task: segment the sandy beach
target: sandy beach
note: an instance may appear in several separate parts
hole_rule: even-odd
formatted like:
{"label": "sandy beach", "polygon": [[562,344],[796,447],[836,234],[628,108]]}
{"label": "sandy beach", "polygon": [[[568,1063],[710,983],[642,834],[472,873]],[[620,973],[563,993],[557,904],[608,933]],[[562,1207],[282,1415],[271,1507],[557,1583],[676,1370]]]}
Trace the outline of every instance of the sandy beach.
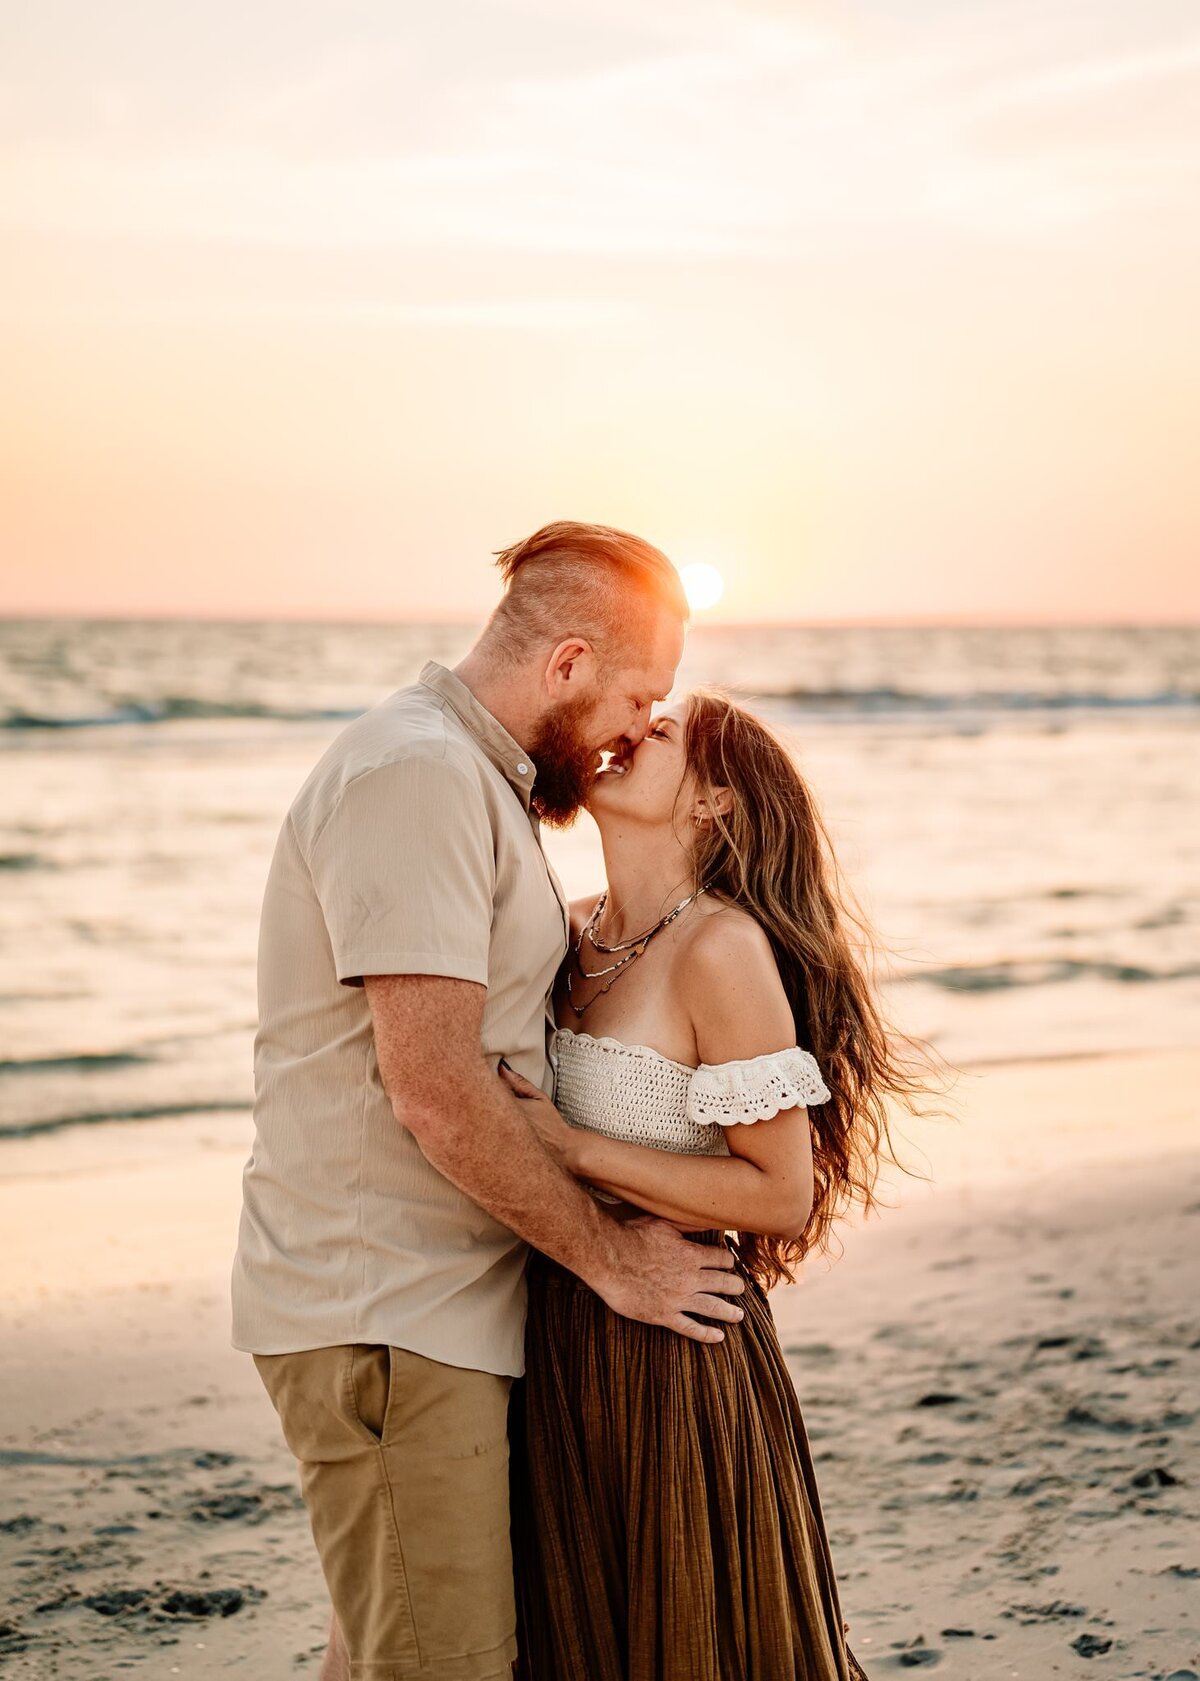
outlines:
{"label": "sandy beach", "polygon": [[[1055,1060],[967,1070],[956,1091],[959,1119],[907,1125],[908,1155],[931,1175],[884,1192],[896,1206],[844,1227],[841,1258],[810,1263],[798,1285],[775,1293],[774,1306],[813,1442],[851,1640],[871,1674],[926,1667],[961,1678],[1080,1676],[1182,1678],[1200,1672],[1200,1514],[1195,1499],[1197,1322],[1195,1260],[1200,1222],[1200,1148],[1195,1111],[1200,1053],[1181,1052]],[[234,1112],[16,1139],[5,1149],[0,1208],[5,1240],[0,1535],[1,1662],[15,1681],[69,1676],[91,1681],[123,1669],[196,1676],[239,1671],[271,1681],[316,1670],[327,1611],[290,1460],[249,1359],[227,1345],[227,1281],[250,1119]]]}

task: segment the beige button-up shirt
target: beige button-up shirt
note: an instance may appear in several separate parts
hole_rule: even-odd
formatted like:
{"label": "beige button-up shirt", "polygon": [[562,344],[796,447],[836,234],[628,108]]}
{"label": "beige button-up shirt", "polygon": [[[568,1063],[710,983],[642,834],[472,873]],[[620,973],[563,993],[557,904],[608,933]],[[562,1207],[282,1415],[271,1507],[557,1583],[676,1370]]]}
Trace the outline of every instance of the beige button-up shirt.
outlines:
{"label": "beige button-up shirt", "polygon": [[243,1213],[232,1279],[234,1347],[266,1355],[355,1342],[389,1343],[452,1365],[512,1375],[523,1372],[525,1244],[438,1173],[395,1117],[379,1076],[363,974],[438,974],[486,985],[481,1044],[445,1045],[444,1055],[506,1060],[545,1091],[553,1084],[547,1054],[553,980],[567,946],[568,912],[563,892],[543,853],[531,797],[536,767],[513,738],[449,669],[429,661],[416,684],[399,691],[344,729],[308,777],[282,827],[267,882],[260,928],[253,1151],[243,1173]]}

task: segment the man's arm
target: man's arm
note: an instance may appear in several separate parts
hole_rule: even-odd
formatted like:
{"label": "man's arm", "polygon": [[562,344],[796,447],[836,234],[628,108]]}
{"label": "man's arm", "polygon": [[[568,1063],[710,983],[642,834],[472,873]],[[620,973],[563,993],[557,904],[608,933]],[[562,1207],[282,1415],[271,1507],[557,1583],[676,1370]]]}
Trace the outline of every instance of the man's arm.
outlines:
{"label": "man's arm", "polygon": [[744,1289],[727,1249],[693,1244],[667,1224],[653,1219],[620,1225],[600,1210],[592,1197],[553,1161],[522,1113],[522,1107],[485,1060],[480,1047],[485,988],[477,983],[434,975],[367,975],[363,979],[372,1016],[380,1075],[398,1122],[410,1130],[433,1167],[502,1223],[585,1280],[613,1310],[628,1317],[665,1326],[697,1341],[718,1342],[724,1337],[718,1326],[700,1324],[691,1314],[730,1322],[742,1318],[742,1310],[726,1298]]}

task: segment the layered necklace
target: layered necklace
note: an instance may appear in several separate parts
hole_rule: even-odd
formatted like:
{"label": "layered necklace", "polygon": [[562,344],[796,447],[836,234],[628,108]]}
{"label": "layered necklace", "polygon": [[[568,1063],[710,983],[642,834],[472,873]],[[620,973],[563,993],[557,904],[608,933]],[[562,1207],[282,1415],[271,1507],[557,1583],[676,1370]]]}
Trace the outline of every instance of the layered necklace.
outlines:
{"label": "layered necklace", "polygon": [[[608,944],[594,931],[607,903],[607,891],[603,892],[575,943],[574,956],[581,978],[589,980],[611,977],[601,988],[581,1005],[574,1003],[571,968],[567,973],[567,1001],[577,1020],[599,998],[605,995],[624,971],[643,954],[651,940],[671,923],[706,889],[703,885],[692,892],[649,929],[630,940]],[[585,936],[595,952],[605,956],[621,954],[614,963],[590,972],[585,969],[582,960],[582,947]]]}

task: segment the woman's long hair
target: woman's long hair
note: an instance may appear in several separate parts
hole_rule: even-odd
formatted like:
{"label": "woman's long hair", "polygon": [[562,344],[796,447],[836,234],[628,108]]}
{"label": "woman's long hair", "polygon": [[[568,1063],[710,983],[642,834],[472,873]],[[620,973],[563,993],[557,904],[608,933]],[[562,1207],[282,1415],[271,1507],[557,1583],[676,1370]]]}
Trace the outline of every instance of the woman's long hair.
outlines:
{"label": "woman's long hair", "polygon": [[[741,1232],[738,1247],[749,1272],[766,1288],[794,1276],[794,1268],[807,1252],[827,1248],[834,1220],[856,1202],[872,1209],[881,1156],[900,1166],[889,1135],[888,1106],[894,1102],[916,1114],[922,1094],[939,1085],[932,1053],[918,1042],[891,1029],[881,1015],[873,982],[874,938],[843,883],[826,830],[807,785],[785,747],[762,722],[717,689],[700,689],[690,694],[684,734],[687,762],[711,817],[694,844],[695,884],[749,911],[769,938],[794,1018],[797,1043],[815,1057],[832,1099],[810,1109],[815,1199],[805,1228],[790,1239]],[[721,816],[715,790],[729,789],[732,809]]]}

